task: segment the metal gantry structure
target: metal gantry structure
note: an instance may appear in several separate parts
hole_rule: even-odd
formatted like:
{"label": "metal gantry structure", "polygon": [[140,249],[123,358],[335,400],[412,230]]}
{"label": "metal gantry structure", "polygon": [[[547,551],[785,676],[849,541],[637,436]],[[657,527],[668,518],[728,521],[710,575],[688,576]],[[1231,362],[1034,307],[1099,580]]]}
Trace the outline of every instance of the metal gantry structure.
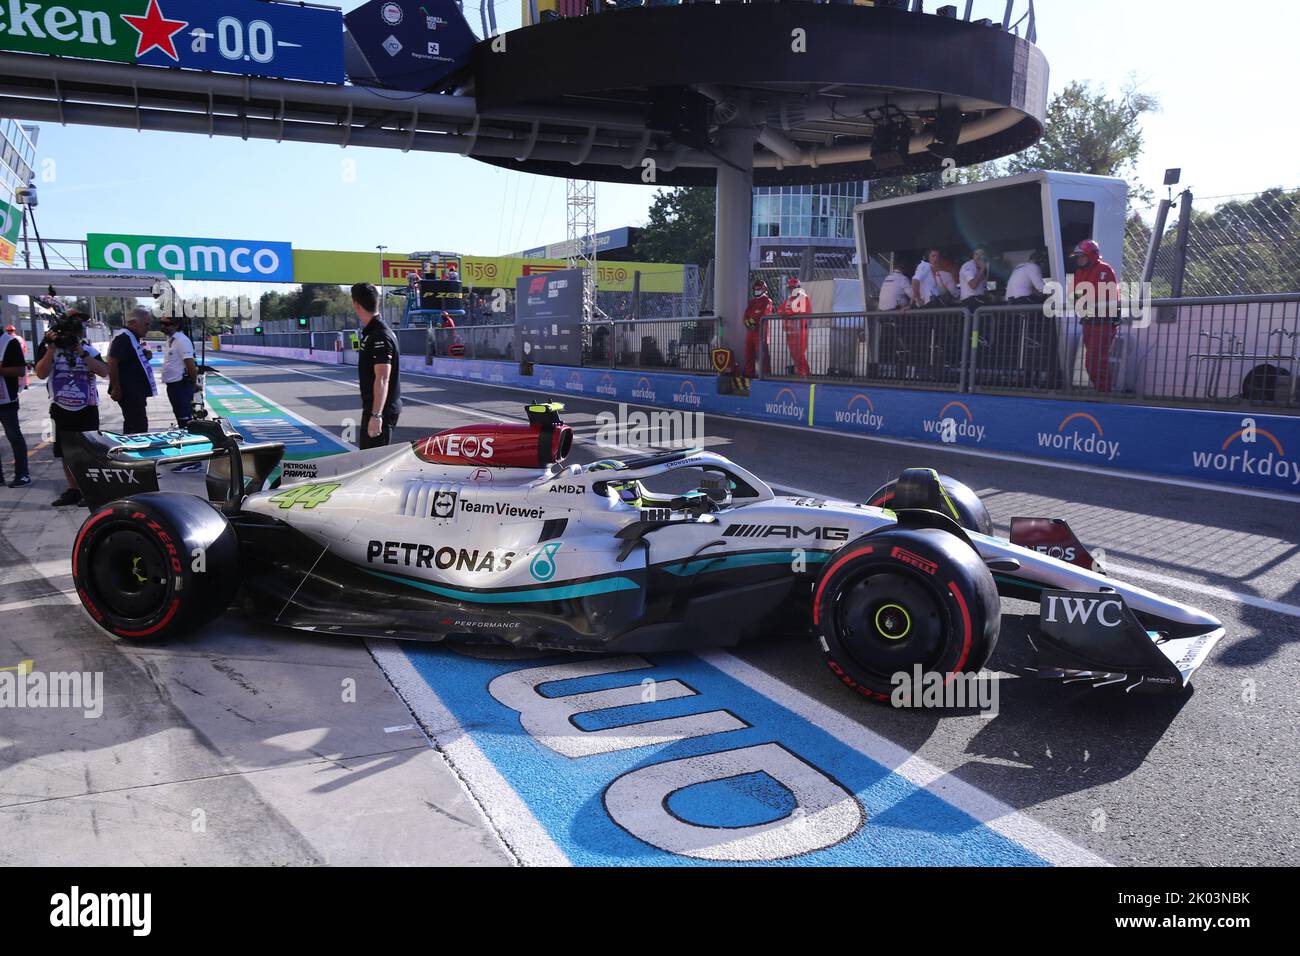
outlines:
{"label": "metal gantry structure", "polygon": [[600,316],[596,302],[598,286],[598,272],[595,219],[596,213],[596,185],[592,180],[568,179],[566,191],[567,225],[566,235],[567,253],[566,259],[569,268],[581,269],[583,273],[583,320],[590,323]]}

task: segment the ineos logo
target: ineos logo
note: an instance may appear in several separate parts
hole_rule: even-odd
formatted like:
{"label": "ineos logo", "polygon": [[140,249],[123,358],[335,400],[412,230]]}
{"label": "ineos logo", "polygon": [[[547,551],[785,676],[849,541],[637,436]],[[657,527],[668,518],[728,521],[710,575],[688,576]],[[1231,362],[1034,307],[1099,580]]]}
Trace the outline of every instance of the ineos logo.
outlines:
{"label": "ineos logo", "polygon": [[1077,552],[1074,547],[1065,547],[1057,545],[1039,545],[1034,548],[1038,552],[1053,558],[1071,563],[1075,560]]}

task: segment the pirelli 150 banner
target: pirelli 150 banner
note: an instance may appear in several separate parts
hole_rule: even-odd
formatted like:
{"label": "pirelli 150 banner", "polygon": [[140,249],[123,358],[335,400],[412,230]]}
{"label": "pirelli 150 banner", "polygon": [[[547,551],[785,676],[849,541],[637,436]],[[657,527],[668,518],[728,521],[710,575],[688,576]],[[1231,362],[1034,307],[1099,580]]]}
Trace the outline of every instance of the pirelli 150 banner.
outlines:
{"label": "pirelli 150 banner", "polygon": [[259,0],[39,0],[0,0],[0,50],[270,77],[337,83],[344,82],[342,14],[340,10]]}

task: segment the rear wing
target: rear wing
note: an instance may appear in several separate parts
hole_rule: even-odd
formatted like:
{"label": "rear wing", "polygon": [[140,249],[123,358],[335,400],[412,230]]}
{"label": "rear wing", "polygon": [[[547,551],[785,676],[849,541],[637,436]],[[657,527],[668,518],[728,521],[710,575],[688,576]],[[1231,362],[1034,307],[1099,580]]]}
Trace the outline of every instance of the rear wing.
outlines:
{"label": "rear wing", "polygon": [[228,513],[237,512],[247,494],[267,489],[286,451],[282,443],[247,443],[225,420],[217,419],[191,421],[184,430],[125,436],[102,432],[71,433],[63,437],[64,459],[88,505],[92,509],[122,497],[159,490],[158,466],[209,462],[206,483],[208,499]]}

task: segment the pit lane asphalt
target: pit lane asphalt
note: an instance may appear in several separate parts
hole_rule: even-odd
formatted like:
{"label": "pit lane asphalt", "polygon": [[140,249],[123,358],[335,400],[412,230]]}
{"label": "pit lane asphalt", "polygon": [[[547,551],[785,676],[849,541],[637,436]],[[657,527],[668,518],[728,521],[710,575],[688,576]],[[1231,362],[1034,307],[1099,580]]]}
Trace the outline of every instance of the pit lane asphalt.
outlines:
{"label": "pit lane asphalt", "polygon": [[[861,500],[906,466],[931,466],[960,478],[983,495],[1001,535],[1020,514],[1065,517],[1086,546],[1104,548],[1111,565],[1132,570],[1131,582],[1209,611],[1225,624],[1227,635],[1195,678],[1188,697],[1137,696],[1015,676],[1002,681],[999,716],[889,710],[847,694],[826,670],[820,652],[812,643],[780,637],[738,647],[736,656],[844,714],[1115,864],[1297,864],[1300,770],[1296,731],[1300,700],[1300,498],[1295,502],[966,455],[931,447],[903,445],[706,416],[706,445],[783,489]],[[411,440],[445,427],[492,419],[519,421],[523,401],[559,397],[580,437],[573,462],[617,454],[594,445],[595,416],[614,407],[609,403],[402,373],[405,408],[394,441]],[[360,413],[355,369],[230,355],[242,363],[223,372],[335,435]],[[1008,616],[992,670],[1027,661],[1027,653]],[[1008,601],[1007,612],[1032,610]]]}

